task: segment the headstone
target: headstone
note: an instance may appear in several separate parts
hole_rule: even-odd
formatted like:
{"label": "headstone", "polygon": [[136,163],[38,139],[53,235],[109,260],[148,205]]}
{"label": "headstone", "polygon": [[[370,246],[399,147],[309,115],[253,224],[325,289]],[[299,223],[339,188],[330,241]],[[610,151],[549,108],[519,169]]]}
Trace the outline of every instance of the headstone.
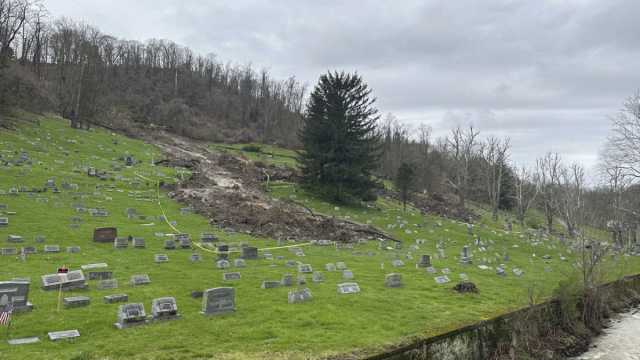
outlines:
{"label": "headstone", "polygon": [[58,245],[45,245],[44,248],[44,253],[59,253],[60,251],[60,246]]}
{"label": "headstone", "polygon": [[516,277],[521,277],[524,273],[524,271],[518,268],[515,268],[511,271],[513,271],[514,275],[518,276]]}
{"label": "headstone", "polygon": [[287,260],[287,262],[285,264],[286,267],[293,267],[297,266],[298,263],[296,261],[292,260]]}
{"label": "headstone", "polygon": [[5,256],[17,255],[17,249],[15,248],[1,248],[0,251],[0,255]]}
{"label": "headstone", "polygon": [[103,297],[105,303],[112,304],[110,303],[127,302],[128,300],[128,295],[126,294],[114,294],[110,295],[107,295]]}
{"label": "headstone", "polygon": [[80,336],[80,334],[78,330],[74,329],[75,330],[71,330],[52,332],[48,332],[48,336],[51,341],[55,341],[71,339],[76,338]]}
{"label": "headstone", "polygon": [[117,237],[114,241],[113,245],[115,249],[116,248],[127,248],[128,246],[128,239],[124,237]]}
{"label": "headstone", "polygon": [[305,285],[307,283],[305,274],[298,274],[297,279],[297,285]]}
{"label": "headstone", "polygon": [[168,256],[165,254],[155,254],[154,258],[156,263],[159,263],[168,262]]}
{"label": "headstone", "polygon": [[217,246],[218,259],[226,259],[228,258],[229,246],[225,244],[221,244]]}
{"label": "headstone", "polygon": [[117,321],[114,325],[119,329],[122,329],[134,326],[141,325],[146,323],[146,315],[143,303],[128,303],[119,306],[118,310]]}
{"label": "headstone", "polygon": [[144,248],[146,247],[145,240],[144,238],[138,237],[134,237],[132,241],[132,244],[134,248]]}
{"label": "headstone", "polygon": [[385,286],[393,288],[402,286],[402,278],[401,274],[395,273],[390,273],[392,274],[387,274],[385,277]]}
{"label": "headstone", "polygon": [[496,275],[502,276],[506,276],[506,273],[504,268],[500,266],[499,265],[496,269]]}
{"label": "headstone", "polygon": [[86,270],[101,269],[109,267],[110,266],[105,263],[98,263],[94,264],[88,264],[80,266],[80,267],[82,270]]}
{"label": "headstone", "polygon": [[347,268],[346,264],[343,262],[336,262],[335,267],[335,268],[340,271],[348,269]]}
{"label": "headstone", "polygon": [[196,253],[192,253],[190,257],[190,261],[193,262],[197,262],[201,260],[201,258],[200,254]]}
{"label": "headstone", "polygon": [[60,289],[65,290],[79,289],[83,289],[87,287],[86,280],[82,271],[80,270],[74,270],[67,273],[60,273],[45,275],[42,276],[42,286],[43,290],[56,290]]}
{"label": "headstone", "polygon": [[166,239],[164,243],[164,249],[171,250],[176,249],[176,244],[174,240],[172,239]]}
{"label": "headstone", "polygon": [[131,285],[135,286],[142,285],[150,284],[151,282],[149,276],[146,274],[138,274],[136,275],[132,275],[130,279],[130,281]]}
{"label": "headstone", "polygon": [[431,259],[430,255],[421,255],[420,258],[420,260],[417,265],[421,268],[426,268],[431,266]]}
{"label": "headstone", "polygon": [[280,281],[266,280],[264,280],[260,286],[261,288],[266,289],[271,289],[275,288],[280,287]]}
{"label": "headstone", "polygon": [[180,247],[183,249],[187,249],[192,247],[192,243],[190,238],[181,238],[179,239]]}
{"label": "headstone", "polygon": [[37,249],[33,246],[25,246],[27,247],[23,247],[21,250],[23,254],[28,255],[37,253]]}
{"label": "headstone", "polygon": [[395,267],[403,267],[405,265],[403,261],[398,259],[392,261],[392,266]]}
{"label": "headstone", "polygon": [[9,224],[9,219],[6,217],[0,217],[0,226],[5,227],[3,226],[8,226]]}
{"label": "headstone", "polygon": [[70,308],[88,306],[90,303],[90,298],[86,296],[76,296],[72,297],[68,297],[63,299],[63,306],[66,308]]}
{"label": "headstone", "polygon": [[445,275],[441,275],[443,276],[438,276],[434,278],[437,284],[444,284],[450,282],[450,279]]}
{"label": "headstone", "polygon": [[7,241],[13,243],[22,243],[23,241],[23,237],[18,235],[8,235]]}
{"label": "headstone", "polygon": [[246,267],[246,263],[244,259],[240,258],[236,258],[238,259],[234,259],[234,266],[239,268],[243,268]]}
{"label": "headstone", "polygon": [[318,271],[314,271],[312,275],[312,282],[316,283],[323,282],[324,282],[324,275],[320,272]]}
{"label": "headstone", "polygon": [[219,269],[226,269],[230,267],[230,263],[228,260],[222,259],[216,261],[216,267]]}
{"label": "headstone", "polygon": [[337,285],[337,289],[339,294],[349,294],[358,293],[360,292],[360,288],[358,284],[354,282],[350,282],[348,283],[341,283]]}
{"label": "headstone", "polygon": [[242,258],[244,259],[253,260],[258,259],[258,249],[255,247],[243,247],[242,250]]}
{"label": "headstone", "polygon": [[202,243],[210,243],[214,242],[218,240],[217,236],[215,234],[207,233],[202,233],[200,238]]}
{"label": "headstone", "polygon": [[99,290],[114,289],[118,288],[118,284],[117,279],[104,279],[98,281],[97,287]]}
{"label": "headstone", "polygon": [[290,274],[284,274],[281,281],[282,286],[293,286],[293,276]]}
{"label": "headstone", "polygon": [[469,247],[466,245],[465,245],[461,254],[460,262],[464,264],[471,264],[472,262],[471,257],[469,251]]}
{"label": "headstone", "polygon": [[15,312],[30,311],[33,309],[33,305],[28,300],[30,281],[26,280],[17,280],[6,281],[0,281],[0,308],[12,302]]}
{"label": "headstone", "polygon": [[79,253],[81,250],[82,249],[78,246],[70,246],[72,247],[67,247],[67,252],[70,253]]}
{"label": "headstone", "polygon": [[40,338],[38,337],[29,337],[25,338],[13,339],[8,340],[8,344],[11,345],[19,345],[32,344],[40,342]]}
{"label": "headstone", "polygon": [[153,299],[152,304],[152,320],[156,321],[163,320],[171,320],[179,318],[178,310],[177,305],[175,298],[171,297],[164,297],[160,298]]}
{"label": "headstone", "polygon": [[313,270],[310,264],[301,264],[299,265],[298,266],[298,271],[301,273],[313,273]]}
{"label": "headstone", "polygon": [[354,278],[353,272],[350,270],[347,269],[342,271],[342,278],[345,280],[350,280]]}
{"label": "headstone", "polygon": [[300,303],[304,302],[309,301],[312,299],[312,295],[310,290],[307,288],[302,288],[304,289],[297,290],[293,290],[289,291],[288,296],[288,302],[289,304]]}
{"label": "headstone", "polygon": [[240,280],[241,278],[241,274],[238,272],[232,272],[228,273],[223,273],[223,280],[225,281]]}
{"label": "headstone", "polygon": [[205,290],[203,294],[202,307],[202,314],[207,315],[215,315],[233,312],[236,310],[235,305],[235,289],[228,287],[220,287]]}

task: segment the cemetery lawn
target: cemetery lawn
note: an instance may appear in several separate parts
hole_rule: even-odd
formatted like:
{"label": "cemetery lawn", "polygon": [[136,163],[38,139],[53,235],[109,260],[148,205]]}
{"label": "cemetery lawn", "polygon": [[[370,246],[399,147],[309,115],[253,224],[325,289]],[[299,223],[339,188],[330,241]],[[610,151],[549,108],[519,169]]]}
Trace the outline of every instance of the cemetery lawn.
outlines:
{"label": "cemetery lawn", "polygon": [[[486,213],[474,230],[489,247],[482,253],[467,234],[466,224],[421,214],[411,208],[405,213],[399,203],[380,198],[374,207],[336,207],[286,183],[273,183],[272,197],[292,199],[320,212],[364,223],[368,222],[404,241],[402,250],[379,250],[376,240],[347,249],[300,244],[306,256],[300,258],[287,249],[270,250],[276,260],[247,260],[247,267],[227,270],[241,272],[241,280],[226,283],[214,263],[215,255],[206,249],[195,249],[203,261],[191,263],[191,250],[164,250],[164,235],[175,231],[158,217],[164,211],[168,220],[196,241],[202,232],[214,232],[222,241],[237,246],[244,242],[260,248],[277,247],[276,241],[237,233],[229,234],[209,225],[207,219],[197,214],[180,212],[182,207],[160,190],[161,209],[158,204],[156,181],[173,182],[184,174],[184,170],[151,166],[151,161],[163,157],[155,146],[98,129],[87,131],[73,130],[60,118],[22,115],[40,122],[19,125],[17,131],[0,130],[0,203],[8,206],[9,227],[0,227],[0,247],[37,246],[38,253],[21,260],[20,256],[0,256],[0,281],[21,277],[31,278],[30,300],[35,310],[14,315],[9,338],[40,336],[39,344],[8,346],[3,328],[0,332],[0,359],[254,359],[271,358],[294,359],[359,356],[374,353],[418,337],[428,337],[526,306],[530,287],[542,299],[550,296],[560,281],[571,275],[574,256],[553,237],[533,245],[516,225],[512,234],[502,231],[502,222],[493,223]],[[92,299],[89,306],[57,311],[58,292],[41,290],[41,275],[54,273],[63,264],[76,271],[83,264],[106,262],[120,285],[116,290],[97,290],[95,281],[89,281],[89,290],[65,291],[62,296],[86,295]],[[150,315],[152,298],[175,296],[182,319],[121,330],[114,328],[118,304],[104,304],[103,295],[128,293],[130,302],[142,302]],[[324,283],[313,283],[307,275],[307,285],[314,297],[309,303],[287,304],[288,288],[260,289],[262,280],[280,280],[284,273],[297,274],[297,269],[284,266],[287,259],[307,263],[325,275]],[[210,317],[201,316],[201,299],[192,299],[191,291],[230,285],[236,289],[236,313]],[[114,249],[112,245],[92,242],[94,227],[117,226],[119,236],[145,237],[146,249]],[[335,285],[343,281],[339,272],[324,271],[325,264],[344,260],[362,290],[359,294],[339,295]],[[252,159],[294,165],[293,152],[266,147],[273,157],[242,151],[242,145],[225,146]],[[52,178],[60,189],[62,183],[77,184],[78,188],[45,193],[8,195],[10,188],[41,188]],[[639,259],[627,257],[607,260],[614,276],[639,272]],[[479,294],[461,296],[452,290],[463,272],[479,287]],[[47,332],[78,329],[81,335],[76,340],[53,342],[47,339]],[[414,266],[421,254],[430,254],[438,274],[431,274]],[[73,204],[109,210],[109,217],[96,217],[74,210]],[[384,276],[391,272],[401,273],[404,287],[384,288]],[[463,245],[471,245],[474,265],[460,265],[458,257]],[[102,180],[87,176],[87,166],[109,171],[114,180]],[[135,274],[148,274],[152,284],[136,287],[129,285],[129,277]],[[3,166],[2,160],[18,158],[25,151],[33,165]],[[439,285],[433,279],[448,267],[450,283]],[[129,220],[125,209],[134,208],[147,220]],[[44,254],[43,245],[61,245],[61,253]],[[128,168],[120,158],[130,153],[138,163]],[[9,234],[22,235],[24,244],[6,243]],[[168,263],[155,264],[153,254],[168,254]],[[496,276],[494,266],[504,262],[507,276]],[[436,242],[442,242],[446,258],[437,258]],[[482,270],[476,265],[485,257],[493,269]],[[81,246],[80,254],[66,253],[66,246]],[[403,259],[405,267],[392,268],[392,259]],[[35,243],[35,235],[46,235],[45,243]],[[512,274],[515,267],[525,271],[521,278]],[[417,250],[410,250],[418,238],[424,240]],[[507,252],[510,261],[495,261]],[[210,146],[216,152],[223,145]]]}

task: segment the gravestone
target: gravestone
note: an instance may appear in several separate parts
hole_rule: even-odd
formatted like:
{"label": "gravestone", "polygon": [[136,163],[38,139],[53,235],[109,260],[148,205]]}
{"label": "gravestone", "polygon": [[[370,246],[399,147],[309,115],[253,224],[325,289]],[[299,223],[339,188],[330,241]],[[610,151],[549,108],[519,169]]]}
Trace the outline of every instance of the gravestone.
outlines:
{"label": "gravestone", "polygon": [[230,267],[230,263],[228,260],[222,259],[216,261],[216,267],[219,269],[226,269]]}
{"label": "gravestone", "polygon": [[392,274],[387,274],[385,277],[385,286],[393,288],[402,286],[402,278],[401,274],[395,273],[390,273]]}
{"label": "gravestone", "polygon": [[335,267],[338,270],[343,271],[341,270],[346,270],[347,268],[346,264],[343,262],[336,262]]}
{"label": "gravestone", "polygon": [[301,273],[313,273],[313,270],[310,264],[300,264],[298,267],[298,271]]}
{"label": "gravestone", "polygon": [[292,290],[288,292],[288,302],[289,304],[300,303],[304,302],[309,301],[312,299],[312,295],[310,289],[306,288],[302,288],[304,289],[296,290]]}
{"label": "gravestone", "polygon": [[298,262],[297,262],[293,260],[287,260],[287,262],[285,264],[286,267],[293,267],[297,266]]}
{"label": "gravestone", "polygon": [[112,243],[114,242],[117,237],[117,228],[113,227],[104,227],[102,228],[95,228],[94,231],[93,237],[93,241],[97,242]]}
{"label": "gravestone", "polygon": [[262,282],[261,287],[263,289],[277,288],[278,287],[282,284],[281,283],[280,281],[274,281],[266,280]]}
{"label": "gravestone", "polygon": [[118,288],[118,284],[117,279],[104,279],[98,281],[97,287],[99,290],[114,289]]}
{"label": "gravestone", "polygon": [[110,271],[93,271],[88,273],[88,279],[91,280],[101,280],[110,279],[113,277],[113,273]]}
{"label": "gravestone", "polygon": [[22,253],[28,255],[37,253],[37,249],[33,246],[26,246],[21,249]]}
{"label": "gravestone", "polygon": [[58,245],[45,245],[44,248],[44,253],[59,253],[60,251],[60,246]]}
{"label": "gravestone", "polygon": [[303,274],[299,274],[297,277],[297,285],[305,285],[307,283],[306,278],[307,277]]}
{"label": "gravestone", "polygon": [[180,247],[183,249],[187,249],[192,247],[192,243],[190,238],[181,238],[179,239]]}
{"label": "gravestone", "polygon": [[0,226],[5,227],[3,226],[8,226],[9,224],[9,219],[6,217],[0,217]]}
{"label": "gravestone", "polygon": [[117,321],[114,325],[119,329],[122,329],[134,326],[142,325],[146,323],[146,315],[143,303],[128,303],[119,306],[118,311],[117,317]]}
{"label": "gravestone", "polygon": [[471,264],[472,262],[469,250],[469,246],[465,245],[461,254],[460,262],[464,264]]}
{"label": "gravestone", "polygon": [[0,281],[0,308],[12,302],[15,312],[30,311],[33,309],[33,305],[28,300],[30,281],[26,280],[19,280],[4,281]]}
{"label": "gravestone", "polygon": [[40,338],[38,337],[28,337],[26,338],[10,339],[7,341],[9,345],[19,345],[32,344],[40,342]]}
{"label": "gravestone", "polygon": [[241,274],[238,272],[232,272],[228,273],[223,273],[223,280],[225,281],[240,280],[241,278]]}
{"label": "gravestone", "polygon": [[218,239],[216,235],[211,233],[202,233],[200,238],[201,242],[206,243],[211,243],[217,241]]}
{"label": "gravestone", "polygon": [[514,275],[518,276],[516,277],[521,277],[524,273],[524,271],[518,268],[515,268],[511,271],[513,271]]}
{"label": "gravestone", "polygon": [[114,294],[110,295],[107,295],[103,297],[105,303],[112,304],[110,303],[127,302],[128,300],[128,295],[126,294]]}
{"label": "gravestone", "polygon": [[221,259],[226,259],[228,258],[229,246],[225,244],[221,244],[217,246],[217,250],[218,258]]}
{"label": "gravestone", "polygon": [[75,330],[70,330],[51,332],[48,333],[48,336],[51,341],[55,341],[71,339],[76,338],[80,336],[80,334],[78,330],[74,329]]}
{"label": "gravestone", "polygon": [[134,237],[132,240],[132,244],[134,248],[146,248],[145,239],[140,237]]}
{"label": "gravestone", "polygon": [[347,269],[342,271],[342,278],[345,280],[350,280],[354,278],[354,275],[352,271]]}
{"label": "gravestone", "polygon": [[71,308],[88,306],[90,303],[90,298],[86,296],[76,296],[72,297],[68,297],[63,299],[63,306],[66,308]]}
{"label": "gravestone", "polygon": [[118,237],[114,240],[113,247],[116,248],[127,248],[129,244],[128,243],[128,239],[124,237]]}
{"label": "gravestone", "polygon": [[293,276],[290,274],[286,274],[282,276],[281,284],[284,286],[293,286]]}
{"label": "gravestone", "polygon": [[203,294],[202,307],[201,313],[206,316],[223,314],[233,312],[236,310],[235,305],[235,289],[230,287],[220,287],[205,290]]}
{"label": "gravestone", "polygon": [[395,267],[403,267],[405,265],[403,261],[398,259],[392,261],[392,266]]}
{"label": "gravestone", "polygon": [[176,248],[176,244],[174,240],[172,239],[168,239],[164,241],[164,249],[171,250],[177,249]]}
{"label": "gravestone", "polygon": [[156,263],[159,263],[168,262],[168,256],[165,254],[155,254],[154,258]]}
{"label": "gravestone", "polygon": [[152,320],[156,321],[163,320],[171,320],[178,319],[180,316],[178,312],[177,304],[175,298],[171,297],[163,297],[159,298],[153,299],[152,304]]}
{"label": "gravestone", "polygon": [[336,268],[335,264],[331,263],[327,263],[325,266],[326,271],[327,271],[331,272],[336,270]]}
{"label": "gravestone", "polygon": [[83,289],[87,287],[86,280],[82,271],[80,270],[74,270],[67,273],[60,273],[45,275],[42,276],[42,286],[43,290],[56,290],[60,289],[65,290],[79,289]]}
{"label": "gravestone", "polygon": [[201,260],[201,258],[200,254],[196,253],[192,253],[190,257],[190,261],[193,262],[197,262]]}
{"label": "gravestone", "polygon": [[450,282],[450,279],[445,275],[441,275],[443,276],[438,276],[434,278],[437,284],[444,284]]}
{"label": "gravestone", "polygon": [[246,263],[244,259],[238,258],[234,260],[234,266],[239,268],[243,268],[246,267]]}
{"label": "gravestone", "polygon": [[337,285],[337,290],[339,294],[351,294],[358,293],[360,292],[360,288],[358,284],[354,282],[349,282],[347,283],[341,283]]}
{"label": "gravestone", "polygon": [[108,266],[108,264],[104,263],[94,263],[90,264],[82,265],[81,268],[83,270],[91,270],[96,269],[107,268]]}
{"label": "gravestone", "polygon": [[312,282],[316,283],[323,282],[324,282],[324,275],[320,272],[318,271],[314,271],[312,275]]}
{"label": "gravestone", "polygon": [[11,243],[22,243],[23,241],[23,237],[18,235],[8,235],[7,241]]}
{"label": "gravestone", "polygon": [[1,248],[0,251],[0,255],[5,256],[17,255],[17,249],[15,248]]}
{"label": "gravestone", "polygon": [[82,249],[78,246],[70,246],[72,247],[67,247],[67,252],[70,253],[79,253],[81,250]]}
{"label": "gravestone", "polygon": [[417,265],[419,266],[417,267],[424,268],[431,267],[431,259],[430,255],[421,255],[420,258],[420,260]]}
{"label": "gravestone", "polygon": [[43,235],[36,235],[34,239],[36,243],[44,243],[46,241],[46,237]]}
{"label": "gravestone", "polygon": [[135,286],[142,285],[150,284],[151,282],[149,276],[146,274],[137,274],[131,276],[130,281],[131,285]]}
{"label": "gravestone", "polygon": [[255,247],[243,247],[242,250],[242,257],[243,259],[252,260],[258,259],[258,249]]}
{"label": "gravestone", "polygon": [[506,273],[504,268],[499,266],[499,267],[496,268],[496,275],[501,276],[506,276]]}

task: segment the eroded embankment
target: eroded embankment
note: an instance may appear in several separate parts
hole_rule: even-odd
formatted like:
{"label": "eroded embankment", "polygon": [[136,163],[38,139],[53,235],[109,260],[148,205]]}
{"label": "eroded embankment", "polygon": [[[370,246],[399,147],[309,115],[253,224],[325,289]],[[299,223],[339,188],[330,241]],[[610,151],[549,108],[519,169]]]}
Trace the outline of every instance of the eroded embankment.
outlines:
{"label": "eroded embankment", "polygon": [[591,339],[607,324],[610,314],[622,311],[630,306],[636,305],[640,300],[640,274],[626,277],[621,280],[599,286],[598,291],[605,304],[597,315],[598,324],[585,322],[583,314],[585,296],[566,299],[556,299],[471,325],[437,336],[416,341],[368,358],[370,360],[425,360],[429,359],[440,360],[531,359],[563,359],[581,354],[587,350]]}

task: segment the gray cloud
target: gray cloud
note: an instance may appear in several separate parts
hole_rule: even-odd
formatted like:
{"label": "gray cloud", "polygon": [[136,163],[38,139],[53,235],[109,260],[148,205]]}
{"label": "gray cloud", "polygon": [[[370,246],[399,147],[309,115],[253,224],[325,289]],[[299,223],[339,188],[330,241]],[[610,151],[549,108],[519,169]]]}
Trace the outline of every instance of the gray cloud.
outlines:
{"label": "gray cloud", "polygon": [[63,15],[86,21],[116,36],[141,40],[152,38],[169,38],[203,53],[216,53],[220,59],[267,68],[280,78],[292,75],[312,85],[327,68],[360,72],[374,89],[381,110],[394,112],[401,120],[411,124],[427,122],[441,135],[456,122],[473,121],[484,133],[507,134],[514,139],[514,160],[527,163],[549,150],[562,152],[565,158],[595,164],[599,148],[606,135],[609,115],[614,114],[624,99],[640,88],[640,45],[638,41],[640,2],[632,0],[514,1],[306,1],[298,0],[250,1],[142,0],[133,2],[121,0],[44,0],[54,16]]}

